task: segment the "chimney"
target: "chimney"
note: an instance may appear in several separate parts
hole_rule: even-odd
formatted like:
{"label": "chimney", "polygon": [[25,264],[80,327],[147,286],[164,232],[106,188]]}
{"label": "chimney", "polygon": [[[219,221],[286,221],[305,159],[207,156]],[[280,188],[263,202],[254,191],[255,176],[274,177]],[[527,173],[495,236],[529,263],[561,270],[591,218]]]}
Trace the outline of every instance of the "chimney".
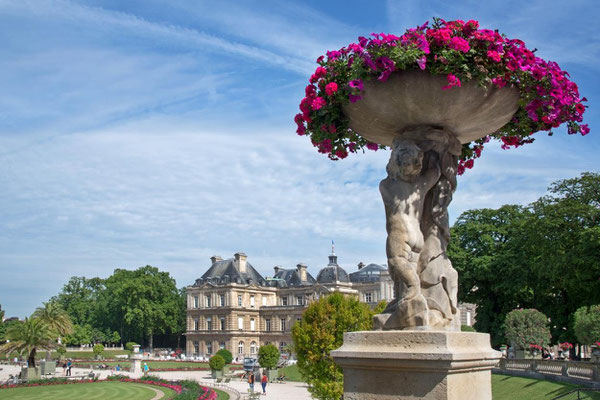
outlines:
{"label": "chimney", "polygon": [[279,266],[275,266],[274,269],[274,275],[275,277],[278,273],[280,269],[280,267]]}
{"label": "chimney", "polygon": [[242,252],[237,252],[239,253],[235,253],[235,260],[237,264],[239,272],[242,273],[246,273],[247,271],[247,258],[246,254]]}
{"label": "chimney", "polygon": [[360,270],[366,265],[362,262],[363,261],[359,262],[358,266],[358,270]]}
{"label": "chimney", "polygon": [[218,261],[222,261],[222,258],[219,256],[218,256],[215,255],[210,258],[211,260],[211,265]]}
{"label": "chimney", "polygon": [[306,282],[307,280],[307,267],[305,264],[301,263],[297,265],[297,271],[299,272],[301,280],[301,282]]}

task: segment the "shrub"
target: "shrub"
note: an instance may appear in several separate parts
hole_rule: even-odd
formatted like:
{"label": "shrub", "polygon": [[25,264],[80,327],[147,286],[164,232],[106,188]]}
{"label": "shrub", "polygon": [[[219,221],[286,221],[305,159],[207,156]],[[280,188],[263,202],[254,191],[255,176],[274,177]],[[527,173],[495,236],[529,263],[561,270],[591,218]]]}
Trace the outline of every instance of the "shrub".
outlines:
{"label": "shrub", "polygon": [[258,362],[262,368],[272,369],[276,368],[280,357],[280,353],[276,346],[270,344],[266,344],[268,345],[261,346],[258,353]]}
{"label": "shrub", "polygon": [[532,344],[544,347],[549,344],[551,337],[548,325],[548,318],[544,314],[537,310],[533,309],[517,309],[508,313],[505,320],[504,327],[506,338],[511,342],[519,346],[523,349],[529,349]]}
{"label": "shrub", "polygon": [[102,354],[104,350],[104,346],[101,344],[95,344],[93,347],[93,351],[94,353],[97,357],[101,355]]}
{"label": "shrub", "polygon": [[135,342],[127,342],[125,345],[125,350],[127,350],[131,352],[133,351],[133,346],[138,344]]}
{"label": "shrub", "polygon": [[232,353],[229,350],[225,349],[221,349],[215,354],[221,356],[225,361],[226,364],[231,364],[231,363],[233,359]]}
{"label": "shrub", "polygon": [[223,357],[219,355],[215,355],[209,359],[209,365],[211,369],[212,370],[221,371],[224,367],[226,363]]}
{"label": "shrub", "polygon": [[580,307],[574,314],[574,331],[579,343],[590,345],[600,341],[600,305],[595,305],[588,307]]}

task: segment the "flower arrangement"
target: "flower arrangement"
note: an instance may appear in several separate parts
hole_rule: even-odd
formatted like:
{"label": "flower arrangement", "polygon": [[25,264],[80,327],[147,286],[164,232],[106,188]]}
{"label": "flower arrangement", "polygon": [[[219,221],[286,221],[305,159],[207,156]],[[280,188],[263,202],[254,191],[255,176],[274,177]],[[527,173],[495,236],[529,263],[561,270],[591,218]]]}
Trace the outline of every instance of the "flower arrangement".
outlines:
{"label": "flower arrangement", "polygon": [[573,348],[573,344],[572,344],[568,342],[563,342],[565,343],[560,343],[559,346],[561,350],[566,351]]}
{"label": "flower arrangement", "polygon": [[464,80],[474,80],[482,87],[495,87],[514,86],[520,91],[519,107],[513,119],[498,131],[486,137],[464,145],[459,164],[459,174],[473,167],[474,159],[480,157],[484,145],[492,138],[503,141],[502,148],[506,149],[533,142],[532,134],[539,131],[548,131],[550,136],[553,129],[567,122],[569,134],[589,134],[589,127],[582,123],[586,99],[579,96],[577,84],[569,80],[569,75],[554,62],[543,60],[535,55],[535,50],[529,50],[521,40],[510,39],[494,30],[480,29],[477,21],[446,21],[435,18],[431,28],[427,23],[416,28],[408,29],[401,37],[390,34],[371,34],[372,38],[359,37],[358,41],[336,51],[330,51],[316,60],[319,66],[311,77],[300,105],[301,112],[295,116],[298,135],[308,135],[320,153],[327,154],[330,159],[337,160],[364,149],[376,150],[385,147],[368,141],[349,127],[349,122],[342,109],[349,102],[360,101],[365,81],[376,79],[384,83],[393,72],[407,70],[422,70],[446,76],[448,84],[441,89],[448,90],[459,87]]}
{"label": "flower arrangement", "polygon": [[529,345],[530,351],[534,352],[536,351],[540,351],[542,350],[542,346],[535,344],[531,344]]}

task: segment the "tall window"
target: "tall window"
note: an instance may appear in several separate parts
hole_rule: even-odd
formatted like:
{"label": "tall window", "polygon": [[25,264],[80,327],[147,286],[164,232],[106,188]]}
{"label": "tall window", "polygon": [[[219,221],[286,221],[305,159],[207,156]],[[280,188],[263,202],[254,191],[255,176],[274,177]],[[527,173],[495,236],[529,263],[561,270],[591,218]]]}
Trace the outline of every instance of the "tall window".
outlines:
{"label": "tall window", "polygon": [[195,331],[199,330],[199,321],[196,317],[196,319],[194,319],[194,329]]}
{"label": "tall window", "polygon": [[297,305],[304,305],[304,299],[303,295],[298,295],[297,298]]}
{"label": "tall window", "polygon": [[280,353],[284,353],[287,352],[283,349],[286,349],[287,343],[285,342],[280,342],[280,346],[279,347]]}
{"label": "tall window", "polygon": [[254,341],[252,341],[250,347],[250,353],[254,355],[255,353],[256,355],[256,342]]}
{"label": "tall window", "polygon": [[225,296],[226,295],[222,294],[220,296],[220,306],[223,307],[225,306]]}
{"label": "tall window", "polygon": [[272,331],[271,330],[271,320],[270,318],[265,320],[265,330],[268,332]]}
{"label": "tall window", "polygon": [[283,317],[281,320],[281,331],[286,331],[286,321]]}
{"label": "tall window", "polygon": [[207,353],[208,355],[212,354],[212,342],[207,341],[206,344]]}
{"label": "tall window", "polygon": [[255,307],[255,297],[256,296],[252,295],[250,297],[250,307]]}
{"label": "tall window", "polygon": [[264,295],[262,298],[262,306],[266,306],[267,304],[267,299]]}
{"label": "tall window", "polygon": [[198,308],[199,306],[199,298],[197,295],[193,297],[193,306],[194,308]]}
{"label": "tall window", "polygon": [[194,341],[193,343],[194,349],[194,354],[199,354],[200,350],[199,347],[199,343],[198,341]]}
{"label": "tall window", "polygon": [[238,344],[238,353],[239,355],[243,355],[244,351],[244,342],[242,341],[241,340]]}
{"label": "tall window", "polygon": [[285,296],[281,298],[281,302],[282,306],[287,306],[288,304],[288,298],[289,297]]}
{"label": "tall window", "polygon": [[208,295],[206,297],[206,307],[209,308],[211,307],[211,297],[212,296]]}
{"label": "tall window", "polygon": [[238,295],[238,306],[241,307],[242,305],[242,295]]}
{"label": "tall window", "polygon": [[219,349],[224,349],[226,348],[225,343],[226,342],[220,342],[219,347]]}
{"label": "tall window", "polygon": [[212,321],[210,317],[208,317],[206,318],[207,326],[207,330],[212,330]]}
{"label": "tall window", "polygon": [[238,328],[239,330],[243,330],[244,328],[244,318],[242,317],[238,317]]}
{"label": "tall window", "polygon": [[225,330],[225,319],[226,318],[222,317],[220,319],[220,328],[221,330]]}
{"label": "tall window", "polygon": [[371,292],[367,292],[366,294],[365,292],[365,302],[369,303],[372,302],[372,294]]}
{"label": "tall window", "polygon": [[251,331],[255,331],[255,320],[256,319],[252,318],[250,320],[250,329]]}

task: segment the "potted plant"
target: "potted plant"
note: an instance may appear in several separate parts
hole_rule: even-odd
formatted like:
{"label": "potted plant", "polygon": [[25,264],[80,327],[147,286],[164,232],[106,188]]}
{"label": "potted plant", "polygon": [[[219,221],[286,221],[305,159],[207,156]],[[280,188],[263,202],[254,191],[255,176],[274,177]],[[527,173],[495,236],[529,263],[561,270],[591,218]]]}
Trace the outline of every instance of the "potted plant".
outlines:
{"label": "potted plant", "polygon": [[278,374],[277,367],[280,357],[280,353],[277,347],[271,344],[266,344],[268,345],[261,346],[258,353],[258,361],[260,365],[265,371],[262,372],[266,374],[270,382],[273,382],[277,378]]}
{"label": "potted plant", "polygon": [[104,350],[104,345],[98,343],[93,346],[93,353],[95,354],[95,358],[96,360],[100,360],[101,358],[101,356]]}
{"label": "potted plant", "polygon": [[542,350],[542,346],[540,345],[534,344],[530,344],[529,347],[529,352],[531,356],[531,358],[535,358],[540,354]]}
{"label": "potted plant", "polygon": [[229,367],[233,359],[232,353],[229,350],[225,349],[219,349],[221,350],[217,351],[216,355],[220,355],[225,361],[225,365],[223,369],[223,373],[226,374],[230,373],[229,372]]}
{"label": "potted plant", "polygon": [[225,361],[223,357],[219,355],[213,355],[209,360],[209,365],[211,369],[211,374],[212,378],[219,378],[223,377],[223,369],[225,365]]}

